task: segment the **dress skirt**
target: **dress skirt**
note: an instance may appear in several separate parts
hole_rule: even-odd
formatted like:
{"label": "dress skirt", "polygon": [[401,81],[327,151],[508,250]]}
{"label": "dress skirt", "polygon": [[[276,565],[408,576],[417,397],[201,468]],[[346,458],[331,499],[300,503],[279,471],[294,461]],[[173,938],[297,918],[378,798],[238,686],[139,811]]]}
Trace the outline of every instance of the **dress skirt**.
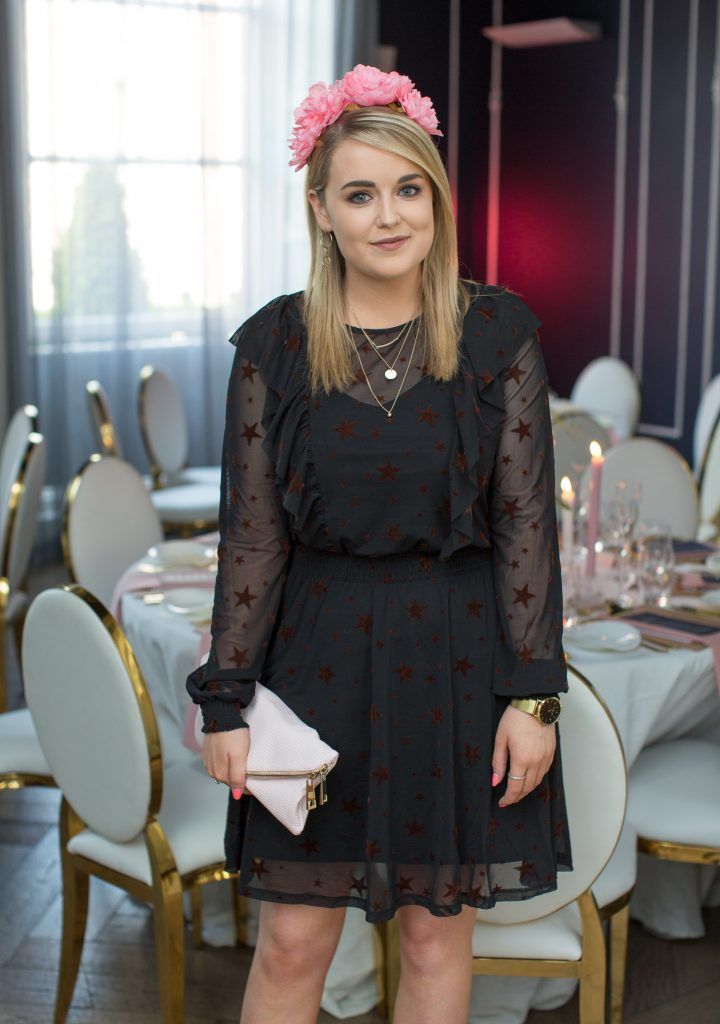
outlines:
{"label": "dress skirt", "polygon": [[525,899],[557,888],[557,870],[572,869],[563,792],[559,745],[550,773],[536,789],[517,804],[499,809],[498,802],[506,786],[491,787],[495,730],[509,699],[493,692],[494,660],[499,630],[490,549],[467,545],[443,560],[436,553],[404,552],[374,557],[325,551],[297,542],[291,549],[283,595],[260,679],[340,754],[327,780],[328,802],[310,811],[302,835],[294,836],[249,793],[236,802],[230,794],[225,842],[226,870],[238,873],[239,891],[250,898],[331,907],[362,907],[369,922],[388,920],[401,905],[419,904],[438,917],[459,914],[462,904],[489,909],[499,900]]}

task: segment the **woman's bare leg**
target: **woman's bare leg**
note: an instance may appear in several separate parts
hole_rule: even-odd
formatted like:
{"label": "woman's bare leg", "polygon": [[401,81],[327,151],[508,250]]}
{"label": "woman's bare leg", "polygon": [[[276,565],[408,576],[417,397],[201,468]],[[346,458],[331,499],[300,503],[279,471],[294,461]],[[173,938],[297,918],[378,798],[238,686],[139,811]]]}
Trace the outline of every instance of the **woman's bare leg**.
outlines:
{"label": "woman's bare leg", "polygon": [[328,908],[299,904],[292,905],[263,901],[260,908],[258,939],[243,999],[240,1024],[316,1024],[326,975],[339,941],[346,913],[346,907]]}
{"label": "woman's bare leg", "polygon": [[393,1020],[395,1024],[466,1024],[470,1001],[472,970],[472,932],[476,916],[476,909],[465,905],[457,916],[435,917],[426,908],[415,905],[400,907],[397,913],[400,936],[401,973]]}

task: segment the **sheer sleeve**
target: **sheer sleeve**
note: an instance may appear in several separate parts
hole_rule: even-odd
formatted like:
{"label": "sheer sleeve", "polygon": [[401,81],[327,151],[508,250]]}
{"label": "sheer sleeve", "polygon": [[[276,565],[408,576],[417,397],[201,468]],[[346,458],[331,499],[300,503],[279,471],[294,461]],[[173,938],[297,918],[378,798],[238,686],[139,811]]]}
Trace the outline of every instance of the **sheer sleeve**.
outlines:
{"label": "sheer sleeve", "polygon": [[545,366],[537,336],[535,332],[523,342],[503,377],[505,412],[489,490],[490,527],[494,552],[494,581],[502,634],[494,687],[496,693],[518,697],[567,691],[565,660],[562,645],[562,592],[555,501],[553,444]]}
{"label": "sheer sleeve", "polygon": [[258,367],[236,346],[228,387],[221,467],[218,562],[211,627],[211,646],[207,662],[188,675],[186,689],[193,701],[201,706],[204,733],[247,727],[239,711],[252,700],[276,618],[286,574],[290,545],[287,515],[274,482],[274,464],[260,444],[264,434],[261,422],[267,388]]}

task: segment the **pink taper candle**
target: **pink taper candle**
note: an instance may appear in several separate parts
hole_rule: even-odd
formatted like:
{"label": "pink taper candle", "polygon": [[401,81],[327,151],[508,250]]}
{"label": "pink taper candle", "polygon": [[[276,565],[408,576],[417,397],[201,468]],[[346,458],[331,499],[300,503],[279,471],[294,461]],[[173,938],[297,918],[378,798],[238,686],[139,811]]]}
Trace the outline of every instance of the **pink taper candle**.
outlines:
{"label": "pink taper candle", "polygon": [[569,476],[563,476],[561,480],[561,527],[563,551],[569,567],[572,563],[573,556],[574,512],[575,496]]}
{"label": "pink taper candle", "polygon": [[598,442],[592,441],[590,445],[591,463],[589,485],[589,501],[587,539],[587,557],[585,569],[586,576],[591,577],[595,575],[596,551],[596,544],[598,533],[601,476],[604,460],[601,447]]}

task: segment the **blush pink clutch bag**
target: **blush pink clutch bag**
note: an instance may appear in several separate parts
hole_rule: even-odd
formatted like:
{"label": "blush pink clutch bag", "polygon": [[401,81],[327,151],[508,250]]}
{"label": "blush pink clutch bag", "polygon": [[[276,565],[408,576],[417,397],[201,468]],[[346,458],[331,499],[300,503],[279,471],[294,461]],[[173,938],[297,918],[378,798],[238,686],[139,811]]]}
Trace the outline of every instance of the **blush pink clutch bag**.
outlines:
{"label": "blush pink clutch bag", "polygon": [[[316,730],[304,722],[272,691],[256,681],[254,698],[241,712],[251,731],[246,776],[246,789],[262,803],[292,834],[299,835],[303,830],[309,811],[327,802],[326,778],[338,760],[338,752],[322,740]],[[200,750],[203,742],[202,715],[198,706],[195,719],[195,739]]]}

